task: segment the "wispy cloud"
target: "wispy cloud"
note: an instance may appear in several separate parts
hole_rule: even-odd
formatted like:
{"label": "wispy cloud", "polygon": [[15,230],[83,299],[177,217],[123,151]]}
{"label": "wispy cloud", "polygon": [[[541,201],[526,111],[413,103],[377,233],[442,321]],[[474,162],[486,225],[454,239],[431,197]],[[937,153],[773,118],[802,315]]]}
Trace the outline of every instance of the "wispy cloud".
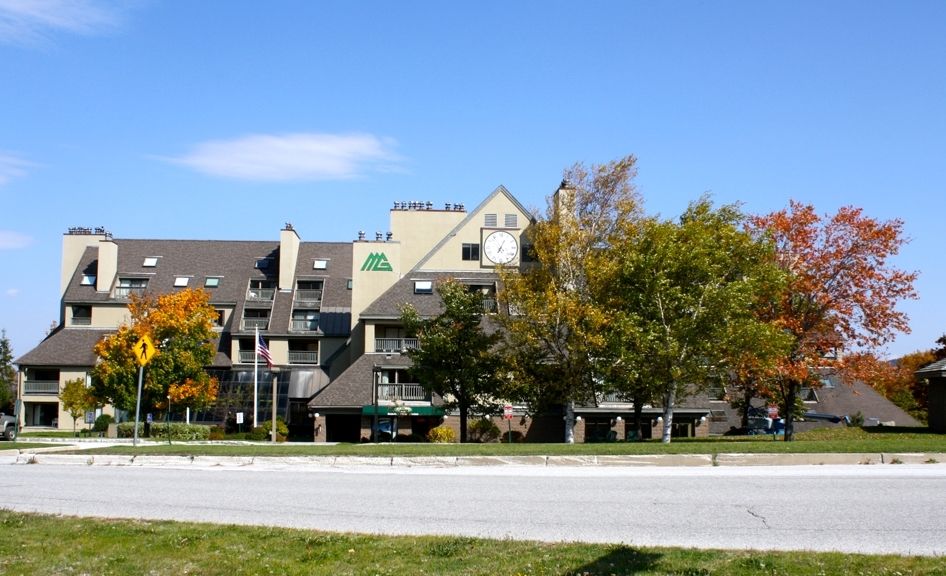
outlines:
{"label": "wispy cloud", "polygon": [[49,40],[53,34],[63,32],[76,34],[89,35],[111,31],[119,26],[123,18],[122,12],[130,5],[119,3],[107,3],[100,0],[0,0],[0,42],[21,45],[41,44]]}
{"label": "wispy cloud", "polygon": [[23,248],[27,246],[32,242],[32,238],[12,231],[0,230],[0,250],[10,250]]}
{"label": "wispy cloud", "polygon": [[262,181],[301,181],[350,179],[363,176],[370,172],[384,172],[399,171],[402,160],[394,151],[395,141],[368,134],[341,134],[297,133],[276,135],[256,134],[230,140],[207,141],[196,145],[190,153],[170,160],[207,174],[234,179]]}
{"label": "wispy cloud", "polygon": [[19,293],[19,289],[15,288],[10,288],[5,291],[5,293],[8,297],[12,298],[16,297]]}
{"label": "wispy cloud", "polygon": [[29,167],[33,166],[33,164],[16,156],[0,151],[0,187],[6,184],[13,179],[25,176]]}

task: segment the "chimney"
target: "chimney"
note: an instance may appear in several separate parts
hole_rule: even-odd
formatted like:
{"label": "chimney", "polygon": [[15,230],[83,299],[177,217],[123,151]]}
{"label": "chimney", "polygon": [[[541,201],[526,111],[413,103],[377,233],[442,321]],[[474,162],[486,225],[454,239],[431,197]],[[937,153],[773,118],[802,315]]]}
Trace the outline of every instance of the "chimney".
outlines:
{"label": "chimney", "polygon": [[300,238],[290,223],[288,223],[280,233],[280,247],[278,288],[281,290],[292,290],[297,262],[300,243]]}
{"label": "chimney", "polygon": [[100,241],[98,245],[98,264],[96,284],[96,290],[99,292],[109,292],[117,274],[118,246],[114,241],[109,238]]}

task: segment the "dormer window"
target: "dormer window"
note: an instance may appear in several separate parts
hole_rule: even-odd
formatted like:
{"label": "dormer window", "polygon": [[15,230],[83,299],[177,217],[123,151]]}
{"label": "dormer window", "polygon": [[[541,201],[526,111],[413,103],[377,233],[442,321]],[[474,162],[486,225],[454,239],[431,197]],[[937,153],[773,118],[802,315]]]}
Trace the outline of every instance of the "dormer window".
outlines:
{"label": "dormer window", "polygon": [[313,269],[320,270],[326,270],[327,268],[328,261],[324,259],[317,259],[313,261]]}
{"label": "dormer window", "polygon": [[147,287],[148,283],[148,278],[119,278],[118,284],[115,289],[115,298],[127,298],[132,294],[141,295]]}
{"label": "dormer window", "polygon": [[255,268],[258,269],[264,270],[269,268],[271,264],[271,258],[258,258],[255,262]]}
{"label": "dormer window", "polygon": [[87,274],[83,274],[80,281],[80,285],[87,286],[95,285],[97,279],[96,275]]}
{"label": "dormer window", "polygon": [[146,257],[143,262],[142,266],[145,267],[156,267],[156,266],[158,262],[158,257]]}
{"label": "dormer window", "polygon": [[176,276],[174,283],[174,287],[180,288],[188,286],[189,281],[189,277],[183,276]]}
{"label": "dormer window", "polygon": [[220,282],[220,277],[206,277],[204,287],[207,288],[215,288],[219,286]]}
{"label": "dormer window", "polygon": [[419,280],[414,282],[414,294],[432,294],[433,290],[433,282],[429,280]]}

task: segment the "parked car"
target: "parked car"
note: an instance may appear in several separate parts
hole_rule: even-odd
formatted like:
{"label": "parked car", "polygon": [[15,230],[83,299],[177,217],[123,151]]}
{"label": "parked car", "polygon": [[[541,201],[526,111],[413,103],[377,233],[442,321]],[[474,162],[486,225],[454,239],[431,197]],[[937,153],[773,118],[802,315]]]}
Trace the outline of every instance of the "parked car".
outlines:
{"label": "parked car", "polygon": [[0,430],[2,430],[2,437],[8,441],[12,441],[16,439],[18,431],[17,423],[14,417],[3,414],[5,413],[0,413]]}

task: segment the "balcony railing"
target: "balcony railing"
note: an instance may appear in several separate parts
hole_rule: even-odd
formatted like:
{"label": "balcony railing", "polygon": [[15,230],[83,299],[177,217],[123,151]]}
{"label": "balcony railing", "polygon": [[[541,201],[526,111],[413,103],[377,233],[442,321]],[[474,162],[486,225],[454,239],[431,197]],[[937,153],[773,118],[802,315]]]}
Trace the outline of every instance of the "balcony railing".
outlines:
{"label": "balcony railing", "polygon": [[274,300],[275,288],[251,288],[247,290],[247,300],[260,301],[270,301]]}
{"label": "balcony railing", "polygon": [[316,319],[293,319],[291,322],[291,331],[317,331],[319,328],[319,321]]}
{"label": "balcony railing", "polygon": [[114,297],[120,299],[127,299],[133,294],[140,296],[144,293],[146,287],[126,287],[120,286],[115,288]]}
{"label": "balcony railing", "polygon": [[404,350],[419,348],[418,338],[376,338],[375,352],[400,352]]}
{"label": "balcony railing", "polygon": [[[256,355],[254,350],[239,350],[239,360],[241,364],[250,364],[254,363]],[[265,365],[265,359],[260,356],[259,361],[260,363]]]}
{"label": "balcony railing", "polygon": [[91,317],[87,316],[72,316],[72,326],[90,326],[92,322],[91,321]]}
{"label": "balcony railing", "polygon": [[295,293],[295,298],[297,301],[314,302],[320,302],[322,299],[322,289],[297,289]]}
{"label": "balcony railing", "polygon": [[269,320],[268,318],[244,318],[241,325],[243,330],[253,330],[257,329],[262,330],[267,330],[268,326]]}
{"label": "balcony railing", "polygon": [[483,312],[487,314],[493,314],[497,312],[497,303],[496,299],[492,298],[483,298],[482,303],[483,308]]}
{"label": "balcony railing", "polygon": [[290,350],[288,353],[288,358],[289,364],[318,364],[318,351],[294,351]]}
{"label": "balcony railing", "polygon": [[632,401],[626,398],[622,395],[618,393],[609,393],[602,396],[600,400],[601,403],[632,403]]}
{"label": "balcony railing", "polygon": [[430,401],[430,395],[426,393],[422,385],[414,383],[400,383],[396,384],[378,384],[378,401],[392,401],[396,400],[413,401]]}
{"label": "balcony railing", "polygon": [[59,381],[28,380],[23,382],[23,391],[24,395],[37,395],[41,394],[46,395],[59,395]]}

